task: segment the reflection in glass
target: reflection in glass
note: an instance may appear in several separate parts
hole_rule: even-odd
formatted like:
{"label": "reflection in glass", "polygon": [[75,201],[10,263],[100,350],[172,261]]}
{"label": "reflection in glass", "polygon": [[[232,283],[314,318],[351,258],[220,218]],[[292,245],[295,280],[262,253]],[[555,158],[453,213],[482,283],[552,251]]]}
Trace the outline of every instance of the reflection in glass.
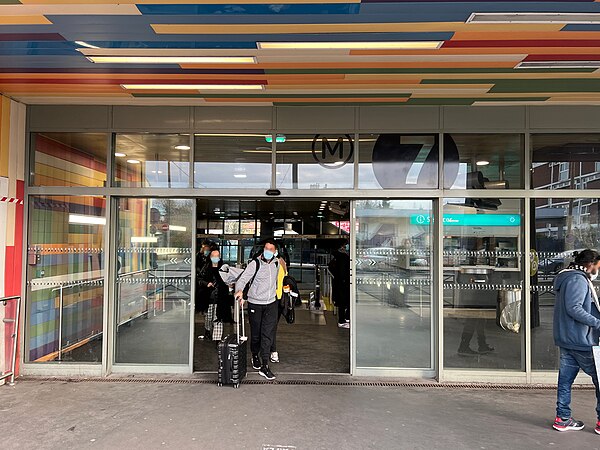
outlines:
{"label": "reflection in glass", "polygon": [[531,169],[532,185],[533,189],[600,189],[600,134],[533,134],[531,138],[532,156],[532,165]]}
{"label": "reflection in glass", "polygon": [[439,146],[437,145],[438,135],[378,134],[360,135],[359,187],[367,189],[403,189],[438,188],[438,182]]}
{"label": "reflection in glass", "polygon": [[115,187],[162,187],[185,188],[189,186],[190,146],[189,135],[181,134],[146,134],[116,134],[114,159],[115,163]]}
{"label": "reflection in glass", "polygon": [[116,317],[116,347],[115,362],[120,363],[179,364],[189,364],[189,346],[191,278],[192,218],[192,200],[164,199],[120,199],[118,203],[118,223],[117,270],[115,303]]}
{"label": "reflection in glass", "polygon": [[356,359],[358,367],[387,367],[428,369],[432,367],[431,332],[432,273],[431,268],[431,253],[432,231],[430,224],[432,200],[361,200],[356,203],[357,238],[356,259],[356,320],[357,350]]}
{"label": "reflection in glass", "polygon": [[450,368],[510,369],[522,370],[521,345],[524,332],[522,298],[523,272],[523,242],[521,200],[502,199],[497,211],[480,210],[464,206],[464,199],[445,199],[443,226],[443,240],[444,331],[444,366]]}
{"label": "reflection in glass", "polygon": [[275,144],[277,148],[276,184],[278,188],[291,189],[333,189],[352,188],[354,184],[354,134],[316,134],[314,135],[280,135],[279,141]]}
{"label": "reflection in glass", "polygon": [[36,196],[30,198],[29,213],[29,235],[27,277],[28,283],[25,360],[32,362],[59,361],[100,362],[102,358],[103,303],[104,295],[104,264],[103,251],[105,220],[105,201],[104,197],[82,196]]}
{"label": "reflection in glass", "polygon": [[446,189],[514,189],[523,188],[522,164],[524,143],[524,134],[462,134],[454,133],[444,135],[444,160],[445,164],[444,185]]}
{"label": "reflection in glass", "polygon": [[586,198],[568,199],[553,198],[551,199],[535,199],[535,208],[532,208],[532,236],[536,235],[533,250],[534,258],[537,262],[537,270],[531,280],[532,314],[532,365],[534,370],[557,370],[559,366],[559,352],[553,341],[553,312],[555,297],[553,289],[553,282],[556,275],[573,261],[573,252],[589,248],[596,249],[600,248],[600,205],[597,199]]}
{"label": "reflection in glass", "polygon": [[90,187],[103,187],[106,182],[106,168],[108,135],[104,133],[32,133],[31,137],[32,157],[32,184],[36,186],[67,186]]}
{"label": "reflection in glass", "polygon": [[194,186],[201,188],[230,188],[234,187],[259,188],[267,189],[271,186],[272,168],[272,147],[270,134],[237,134],[233,135],[217,134],[195,134],[195,161],[194,165],[195,177]]}

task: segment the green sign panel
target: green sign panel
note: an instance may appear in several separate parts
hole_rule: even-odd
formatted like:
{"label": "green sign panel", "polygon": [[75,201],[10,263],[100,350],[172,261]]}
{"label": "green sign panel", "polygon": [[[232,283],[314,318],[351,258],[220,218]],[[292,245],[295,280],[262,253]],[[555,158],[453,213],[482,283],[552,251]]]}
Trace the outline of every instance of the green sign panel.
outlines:
{"label": "green sign panel", "polygon": [[[448,226],[520,226],[521,222],[521,217],[517,214],[447,214],[443,216],[443,225]],[[427,225],[431,223],[431,216],[426,214],[415,214],[410,216],[410,223],[416,225]]]}

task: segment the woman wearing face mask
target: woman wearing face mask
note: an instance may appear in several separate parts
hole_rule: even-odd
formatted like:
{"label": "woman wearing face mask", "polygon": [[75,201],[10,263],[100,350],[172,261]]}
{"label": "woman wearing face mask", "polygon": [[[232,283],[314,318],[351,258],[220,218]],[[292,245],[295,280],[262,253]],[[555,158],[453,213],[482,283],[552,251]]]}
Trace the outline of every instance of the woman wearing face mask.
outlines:
{"label": "woman wearing face mask", "polygon": [[195,310],[196,314],[203,313],[203,314],[207,312],[209,304],[209,293],[206,288],[206,285],[200,283],[202,273],[209,260],[209,255],[211,250],[211,246],[215,246],[209,241],[203,241],[200,250],[196,255],[196,282],[195,305]]}
{"label": "woman wearing face mask", "polygon": [[220,340],[221,336],[213,336],[212,332],[215,322],[233,323],[233,320],[231,312],[229,287],[223,281],[219,273],[219,270],[223,264],[220,257],[220,251],[214,248],[209,254],[208,262],[201,273],[199,284],[207,290],[209,306],[205,318],[205,333],[204,338],[212,338],[215,340]]}

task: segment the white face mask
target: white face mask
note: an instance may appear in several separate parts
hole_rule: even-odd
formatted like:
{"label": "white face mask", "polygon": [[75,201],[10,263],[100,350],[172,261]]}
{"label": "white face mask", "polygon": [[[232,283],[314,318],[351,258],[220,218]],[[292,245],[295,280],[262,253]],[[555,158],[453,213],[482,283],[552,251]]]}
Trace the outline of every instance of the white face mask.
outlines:
{"label": "white face mask", "polygon": [[598,278],[598,274],[597,272],[595,273],[590,274],[590,279],[593,281],[597,279]]}

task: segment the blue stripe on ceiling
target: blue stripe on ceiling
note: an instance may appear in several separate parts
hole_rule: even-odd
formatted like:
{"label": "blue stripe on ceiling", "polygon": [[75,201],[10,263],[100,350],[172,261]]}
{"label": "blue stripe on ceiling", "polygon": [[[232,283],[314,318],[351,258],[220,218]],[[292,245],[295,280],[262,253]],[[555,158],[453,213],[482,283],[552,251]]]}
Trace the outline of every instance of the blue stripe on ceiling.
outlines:
{"label": "blue stripe on ceiling", "polygon": [[[40,56],[0,56],[0,67],[4,68],[17,67],[29,69],[30,68],[56,68],[67,67],[76,69],[79,68],[90,68],[97,65],[80,54],[79,56],[54,56],[50,55]],[[157,68],[180,68],[175,64],[171,65],[165,64],[137,64],[133,65],[127,65],[128,68],[136,68],[155,71],[153,70]],[[103,68],[110,69],[119,68],[124,66],[121,64],[102,64]]]}
{"label": "blue stripe on ceiling", "polygon": [[247,14],[251,15],[290,14],[312,14],[316,15],[325,14],[357,14],[360,10],[360,4],[355,3],[341,4],[333,4],[323,3],[321,4],[228,4],[223,5],[183,4],[141,4],[136,6],[142,14],[155,15],[232,15]]}
{"label": "blue stripe on ceiling", "polygon": [[74,49],[78,47],[77,45],[71,42],[65,41],[0,41],[0,50],[5,49],[18,49],[22,50],[33,49]]}
{"label": "blue stripe on ceiling", "polygon": [[16,48],[12,49],[0,48],[0,56],[6,55],[23,56],[38,56],[36,55],[44,56],[42,55],[51,56],[76,56],[81,54],[74,49],[76,48],[66,49],[60,49],[52,48],[54,49],[42,48],[20,49]]}
{"label": "blue stripe on ceiling", "polygon": [[564,26],[563,31],[600,31],[600,24],[569,24],[569,25]]}

